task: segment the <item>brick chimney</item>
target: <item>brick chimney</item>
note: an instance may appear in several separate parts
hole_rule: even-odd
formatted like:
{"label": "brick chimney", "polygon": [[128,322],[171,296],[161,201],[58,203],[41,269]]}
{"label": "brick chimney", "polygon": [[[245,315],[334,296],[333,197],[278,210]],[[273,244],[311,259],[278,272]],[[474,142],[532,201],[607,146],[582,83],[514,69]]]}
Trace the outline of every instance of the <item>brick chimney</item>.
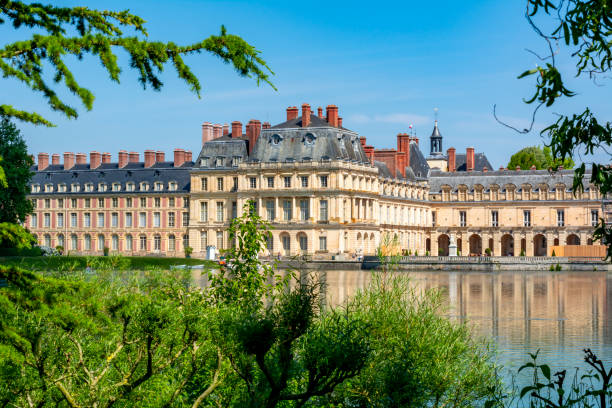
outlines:
{"label": "brick chimney", "polygon": [[155,163],[155,151],[151,150],[145,150],[144,155],[144,167],[147,168],[152,167]]}
{"label": "brick chimney", "polygon": [[359,138],[361,146],[364,148],[365,148],[366,144],[366,139],[367,141],[366,137],[361,137]]}
{"label": "brick chimney", "polygon": [[287,121],[295,119],[298,117],[298,108],[295,106],[291,106],[286,109],[287,119]]}
{"label": "brick chimney", "polygon": [[400,152],[409,152],[410,150],[410,136],[406,133],[401,133],[397,134],[397,150]]}
{"label": "brick chimney", "polygon": [[504,171],[504,167],[502,166],[500,166],[499,171]]}
{"label": "brick chimney", "polygon": [[95,169],[99,167],[101,165],[102,161],[101,153],[100,153],[96,151],[91,151],[90,154],[90,169]]}
{"label": "brick chimney", "polygon": [[257,140],[261,132],[262,126],[260,121],[252,118],[247,126],[248,149],[248,153],[251,154],[253,150]]}
{"label": "brick chimney", "polygon": [[185,154],[184,156],[185,162],[191,162],[192,160],[192,151],[188,150],[185,150]]}
{"label": "brick chimney", "polygon": [[73,152],[65,152],[64,155],[64,170],[68,170],[74,167],[75,161],[75,156]]}
{"label": "brick chimney", "polygon": [[223,124],[222,127],[222,136],[225,136],[229,134],[229,125],[227,124]]}
{"label": "brick chimney", "polygon": [[263,125],[263,129],[269,129],[271,126],[272,125],[268,122],[264,122]]}
{"label": "brick chimney", "polygon": [[451,172],[455,172],[456,170],[456,149],[452,147],[447,150],[448,162],[448,171]]}
{"label": "brick chimney", "polygon": [[157,151],[155,155],[156,157],[155,159],[156,163],[160,163],[165,162],[165,153],[162,151]]}
{"label": "brick chimney", "polygon": [[483,166],[483,170],[481,171],[485,172],[488,172],[488,170],[487,166]]}
{"label": "brick chimney", "polygon": [[232,137],[233,138],[238,138],[242,137],[242,123],[239,121],[234,121],[231,123],[232,129],[232,133],[231,131]]}
{"label": "brick chimney", "polygon": [[474,171],[475,165],[474,148],[469,146],[466,150],[466,170],[469,171]]}
{"label": "brick chimney", "polygon": [[215,139],[222,136],[223,135],[222,131],[223,133],[222,125],[220,124],[214,124],[213,127],[213,139]]}
{"label": "brick chimney", "polygon": [[76,164],[87,164],[87,160],[86,155],[85,153],[77,153],[76,156]]}
{"label": "brick chimney", "polygon": [[381,149],[377,150],[374,150],[374,159],[381,162],[385,163],[387,167],[391,173],[393,178],[396,178],[398,166],[398,152],[394,149]]}
{"label": "brick chimney", "polygon": [[370,146],[366,145],[365,147],[364,145],[364,151],[370,162],[373,166],[374,160],[374,150],[375,150],[373,146]]}
{"label": "brick chimney", "polygon": [[212,124],[208,122],[204,122],[202,125],[202,145],[207,142],[213,139],[213,124]]}
{"label": "brick chimney", "polygon": [[111,154],[107,152],[103,152],[105,153],[102,153],[102,163],[104,164],[111,163]]}
{"label": "brick chimney", "polygon": [[303,104],[302,105],[302,127],[306,127],[310,126],[311,120],[310,116],[311,114],[311,108],[309,104],[305,103]]}
{"label": "brick chimney", "polygon": [[55,165],[59,165],[60,163],[60,155],[56,153],[54,154],[52,154],[52,164]]}
{"label": "brick chimney", "polygon": [[328,105],[326,109],[326,115],[327,121],[330,125],[334,127],[338,127],[338,107],[334,105]]}
{"label": "brick chimney", "polygon": [[317,116],[322,119],[323,117],[323,111],[322,107],[318,107],[317,112]]}
{"label": "brick chimney", "polygon": [[139,162],[139,153],[137,152],[130,152],[129,155],[129,162],[131,163],[135,163]]}
{"label": "brick chimney", "polygon": [[178,149],[178,148],[174,150],[174,167],[179,167],[183,165],[185,161],[185,153],[184,149]]}
{"label": "brick chimney", "polygon": [[128,163],[128,152],[124,150],[120,150],[118,153],[118,167],[121,168],[125,167]]}
{"label": "brick chimney", "polygon": [[49,165],[49,154],[47,153],[39,153],[38,156],[38,171],[41,171],[46,169]]}

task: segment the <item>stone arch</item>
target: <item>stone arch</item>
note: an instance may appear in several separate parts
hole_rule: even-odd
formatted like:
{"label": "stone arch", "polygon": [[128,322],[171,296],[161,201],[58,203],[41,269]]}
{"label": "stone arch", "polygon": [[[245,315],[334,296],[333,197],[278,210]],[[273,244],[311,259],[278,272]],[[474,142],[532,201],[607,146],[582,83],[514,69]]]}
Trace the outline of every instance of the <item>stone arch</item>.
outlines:
{"label": "stone arch", "polygon": [[544,235],[542,234],[536,234],[533,239],[534,245],[534,256],[546,256],[547,254],[547,241]]}
{"label": "stone arch", "polygon": [[555,246],[559,246],[559,238],[554,238],[553,245]]}
{"label": "stone arch", "polygon": [[296,236],[297,241],[299,250],[303,253],[307,253],[308,251],[308,239],[307,235],[303,232],[298,232]]}
{"label": "stone arch", "polygon": [[438,238],[438,243],[439,253],[434,255],[446,256],[449,256],[449,248],[450,240],[449,236],[445,234],[441,234]]}
{"label": "stone arch", "polygon": [[363,250],[363,243],[362,236],[361,232],[358,232],[356,236],[356,243],[355,248],[356,252],[359,252]]}
{"label": "stone arch", "polygon": [[592,238],[588,238],[587,241],[587,245],[593,245],[593,240]]}
{"label": "stone arch", "polygon": [[520,242],[521,245],[521,249],[520,254],[526,255],[526,238],[522,238]]}
{"label": "stone arch", "polygon": [[513,256],[514,254],[514,240],[511,234],[504,234],[501,238],[501,256]]}
{"label": "stone arch", "polygon": [[474,255],[481,256],[482,254],[482,239],[479,235],[475,234],[472,234],[469,238],[469,255]]}
{"label": "stone arch", "polygon": [[575,234],[570,234],[569,236],[568,234],[566,241],[566,245],[580,245],[580,238]]}
{"label": "stone arch", "polygon": [[430,238],[426,238],[425,244],[425,248],[426,252],[432,253],[431,252],[431,240]]}
{"label": "stone arch", "polygon": [[282,232],[279,236],[281,242],[281,246],[283,253],[283,255],[288,256],[291,254],[291,239],[289,233],[285,232]]}

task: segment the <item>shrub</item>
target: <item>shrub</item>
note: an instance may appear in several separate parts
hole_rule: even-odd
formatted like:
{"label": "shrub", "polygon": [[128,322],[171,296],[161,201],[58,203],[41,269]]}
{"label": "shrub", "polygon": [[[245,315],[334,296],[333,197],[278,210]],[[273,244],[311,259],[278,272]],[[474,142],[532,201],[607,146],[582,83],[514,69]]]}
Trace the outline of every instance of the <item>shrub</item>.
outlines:
{"label": "shrub", "polygon": [[556,254],[554,248],[552,251],[551,257],[556,257]]}
{"label": "shrub", "polygon": [[103,254],[104,256],[108,256],[109,254],[109,249],[108,247],[104,247],[103,250]]}
{"label": "shrub", "polygon": [[562,269],[561,265],[558,263],[557,264],[555,270],[556,271],[561,271]]}
{"label": "shrub", "polygon": [[520,255],[521,257],[525,257],[525,251],[523,250],[521,250]]}
{"label": "shrub", "polygon": [[60,245],[59,245],[55,247],[57,248],[56,249],[59,254],[59,255],[63,255],[64,253],[64,247]]}
{"label": "shrub", "polygon": [[430,252],[428,251],[426,251],[425,254],[425,256],[430,256]]}
{"label": "shrub", "polygon": [[486,247],[485,252],[487,256],[491,256],[492,252],[491,248],[487,248]]}
{"label": "shrub", "polygon": [[443,256],[444,250],[441,248],[438,249],[438,254],[439,256]]}
{"label": "shrub", "polygon": [[419,256],[418,251],[419,250],[415,250],[415,254],[413,255],[418,256]]}
{"label": "shrub", "polygon": [[190,258],[190,257],[193,252],[193,248],[189,246],[186,246],[184,249],[185,256],[186,258]]}

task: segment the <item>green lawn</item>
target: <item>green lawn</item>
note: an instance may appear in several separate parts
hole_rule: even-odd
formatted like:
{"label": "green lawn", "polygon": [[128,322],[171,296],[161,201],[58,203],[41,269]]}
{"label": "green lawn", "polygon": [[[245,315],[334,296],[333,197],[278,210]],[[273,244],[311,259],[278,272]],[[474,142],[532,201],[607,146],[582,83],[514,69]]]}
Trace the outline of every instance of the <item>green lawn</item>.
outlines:
{"label": "green lawn", "polygon": [[37,256],[7,256],[5,257],[0,257],[0,265],[17,266],[28,270],[39,271],[66,270],[85,269],[89,264],[94,266],[100,262],[111,265],[116,264],[122,269],[131,270],[144,270],[153,268],[168,269],[172,266],[183,265],[204,265],[213,266],[213,262],[201,259],[189,258],[147,257],[117,257],[87,256],[51,256],[47,257]]}

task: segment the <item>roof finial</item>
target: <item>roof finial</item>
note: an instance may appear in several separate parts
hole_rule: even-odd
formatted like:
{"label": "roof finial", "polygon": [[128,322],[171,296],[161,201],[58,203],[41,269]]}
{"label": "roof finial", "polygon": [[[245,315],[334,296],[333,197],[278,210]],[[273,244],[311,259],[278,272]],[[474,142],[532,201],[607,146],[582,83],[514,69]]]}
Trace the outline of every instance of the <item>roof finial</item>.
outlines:
{"label": "roof finial", "polygon": [[437,127],[438,115],[438,110],[439,110],[436,106],[434,109],[435,124]]}

